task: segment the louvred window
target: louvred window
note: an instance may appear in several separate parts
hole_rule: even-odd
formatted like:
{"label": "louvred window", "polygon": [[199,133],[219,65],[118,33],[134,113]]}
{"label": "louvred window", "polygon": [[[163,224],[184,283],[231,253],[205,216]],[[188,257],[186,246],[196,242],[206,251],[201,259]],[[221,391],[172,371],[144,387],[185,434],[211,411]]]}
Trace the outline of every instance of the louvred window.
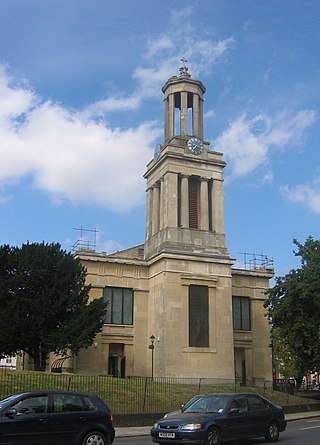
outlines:
{"label": "louvred window", "polygon": [[189,227],[194,229],[198,229],[199,227],[199,180],[196,178],[190,178],[189,181]]}

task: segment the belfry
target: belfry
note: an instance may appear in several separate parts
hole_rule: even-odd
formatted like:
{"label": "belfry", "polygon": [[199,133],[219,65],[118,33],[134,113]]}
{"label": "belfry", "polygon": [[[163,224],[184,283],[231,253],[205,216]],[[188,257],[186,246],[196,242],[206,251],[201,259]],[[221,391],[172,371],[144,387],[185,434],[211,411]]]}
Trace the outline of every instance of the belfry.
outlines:
{"label": "belfry", "polygon": [[180,69],[180,75],[171,77],[162,88],[164,95],[164,142],[156,146],[154,159],[149,163],[145,177],[147,181],[147,212],[145,253],[147,260],[160,252],[174,252],[198,254],[218,255],[227,256],[224,228],[223,187],[223,170],[225,163],[222,158],[222,154],[216,151],[210,150],[210,143],[203,139],[203,95],[206,89],[200,81],[192,79],[184,64]]}
{"label": "belfry", "polygon": [[[180,69],[180,74],[178,77],[174,76],[169,79],[163,87],[162,90],[165,95],[164,101],[165,105],[164,134],[165,143],[169,141],[177,134],[187,138],[192,134],[195,138],[203,139],[203,100],[202,96],[205,92],[205,88],[201,82],[196,80],[191,79],[191,75],[188,73],[188,69],[185,65],[186,60],[183,57],[183,65]],[[175,109],[178,109],[180,113],[178,121],[180,130],[176,132],[175,125]],[[192,110],[192,120],[191,127],[189,130],[189,110]]]}

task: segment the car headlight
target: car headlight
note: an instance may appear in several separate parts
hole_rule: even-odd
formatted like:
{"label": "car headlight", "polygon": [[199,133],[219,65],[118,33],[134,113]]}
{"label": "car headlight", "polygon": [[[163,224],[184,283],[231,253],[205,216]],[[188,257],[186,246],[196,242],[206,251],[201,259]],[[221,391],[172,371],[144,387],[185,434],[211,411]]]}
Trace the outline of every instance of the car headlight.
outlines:
{"label": "car headlight", "polygon": [[153,428],[158,428],[158,423],[155,423],[153,426]]}
{"label": "car headlight", "polygon": [[181,426],[181,429],[188,430],[197,430],[202,428],[202,424],[198,423],[189,423],[191,424],[186,424]]}

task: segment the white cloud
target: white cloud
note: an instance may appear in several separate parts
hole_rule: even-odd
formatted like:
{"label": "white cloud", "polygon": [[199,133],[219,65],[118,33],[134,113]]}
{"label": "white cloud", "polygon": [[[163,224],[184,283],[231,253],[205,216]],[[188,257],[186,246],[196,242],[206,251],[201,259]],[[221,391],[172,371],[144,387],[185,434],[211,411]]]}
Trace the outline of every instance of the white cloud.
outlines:
{"label": "white cloud", "polygon": [[91,116],[92,115],[102,116],[106,113],[116,111],[131,111],[137,109],[140,105],[142,101],[142,95],[137,93],[127,96],[118,94],[96,102],[90,105],[83,111],[83,115]]}
{"label": "white cloud", "polygon": [[156,56],[163,51],[165,51],[174,47],[174,43],[171,38],[167,35],[164,35],[159,38],[154,40],[150,40],[147,45],[147,52],[145,57],[148,59],[152,59]]}
{"label": "white cloud", "polygon": [[194,75],[200,77],[203,73],[207,74],[211,72],[213,67],[219,60],[223,60],[223,58],[230,49],[234,48],[236,42],[235,41],[234,37],[230,37],[219,41],[201,40],[203,41],[195,40],[195,39],[190,42],[192,49],[188,51],[189,57],[191,61],[190,65]]}
{"label": "white cloud", "polygon": [[[146,66],[136,66],[132,76],[137,85],[132,93],[119,92],[89,105],[84,109],[75,111],[58,104],[43,100],[25,83],[18,83],[15,79],[10,77],[5,67],[0,64],[0,185],[7,185],[26,176],[32,178],[34,187],[48,192],[53,200],[58,203],[66,200],[74,204],[87,203],[104,207],[120,212],[128,210],[144,202],[145,183],[142,177],[146,164],[152,156],[150,149],[163,131],[153,122],[145,122],[134,128],[112,128],[106,121],[108,114],[116,111],[131,112],[141,107],[143,100],[152,97],[161,98],[161,85],[173,74],[178,74],[178,66],[181,56],[190,57],[193,77],[211,68],[234,44],[233,38],[217,41],[208,39],[202,40],[191,24],[192,8],[188,7],[173,12],[166,32],[151,39],[147,43],[145,58]],[[175,26],[183,20],[184,26]]]}
{"label": "white cloud", "polygon": [[215,117],[216,116],[216,112],[212,109],[210,110],[206,110],[208,111],[204,112],[204,118],[206,119],[210,119]]}
{"label": "white cloud", "polygon": [[13,181],[17,181],[26,175],[32,175],[34,187],[47,191],[56,201],[67,200],[75,204],[82,203],[97,205],[120,212],[128,210],[144,202],[145,185],[142,176],[146,164],[152,156],[150,148],[162,131],[152,122],[143,123],[136,128],[121,129],[108,127],[105,123],[92,120],[89,112],[79,113],[67,109],[60,105],[49,102],[43,102],[28,88],[11,84],[11,80],[3,69],[0,81],[0,104],[5,100],[10,106],[0,108],[0,184],[7,184]]}
{"label": "white cloud", "polygon": [[0,94],[1,98],[0,107],[0,121],[2,125],[5,123],[5,117],[8,116],[14,118],[22,116],[26,109],[29,109],[37,103],[37,99],[35,95],[31,90],[27,88],[26,84],[23,82],[18,83],[13,77],[9,76],[6,65],[0,64]]}
{"label": "white cloud", "polygon": [[213,142],[216,150],[224,152],[226,159],[230,161],[229,170],[232,177],[240,177],[248,174],[266,161],[267,148],[263,142],[257,136],[252,133],[252,127],[253,121],[248,121],[243,114],[240,118],[233,122],[227,130]]}
{"label": "white cloud", "polygon": [[313,213],[320,214],[320,177],[311,184],[298,185],[294,187],[283,186],[280,190],[283,195],[289,201],[297,203],[304,203],[305,207],[312,211]]}
{"label": "white cloud", "polygon": [[99,251],[105,252],[108,254],[114,253],[121,250],[125,249],[125,246],[115,240],[106,240],[100,245],[99,246]]}
{"label": "white cloud", "polygon": [[263,176],[261,181],[262,183],[263,184],[271,184],[273,181],[273,172],[271,171],[266,172]]}
{"label": "white cloud", "polygon": [[167,79],[174,74],[178,74],[179,61],[183,55],[188,61],[189,72],[193,78],[200,78],[202,75],[212,73],[214,65],[222,61],[226,55],[235,45],[235,40],[232,36],[217,41],[212,38],[201,38],[196,26],[192,24],[193,7],[186,7],[179,10],[173,10],[166,31],[161,34],[148,39],[144,56],[145,66],[137,66],[134,70],[132,76],[138,85],[132,94],[117,94],[96,102],[90,106],[89,111],[98,115],[113,111],[124,111],[138,109],[141,105],[143,100],[150,97],[160,97],[161,93],[160,88]]}
{"label": "white cloud", "polygon": [[312,125],[314,124],[317,119],[315,111],[311,110],[301,110],[294,115],[286,111],[284,111],[275,117],[271,123],[270,131],[266,134],[267,140],[266,142],[270,145],[281,148],[286,146],[290,143],[297,145],[301,144],[304,135],[304,131]]}
{"label": "white cloud", "polygon": [[0,194],[0,205],[6,204],[10,202],[13,198],[12,195],[3,195],[1,196]]}
{"label": "white cloud", "polygon": [[[273,117],[264,115],[258,115],[250,119],[244,114],[230,124],[229,128],[222,133],[214,142],[215,149],[223,152],[229,163],[229,180],[248,175],[260,167],[269,163],[269,158],[271,149],[281,149],[286,148],[289,144],[293,146],[301,143],[305,130],[312,125],[313,125],[317,118],[316,113],[311,110],[303,110],[296,113],[283,112]],[[269,170],[267,179],[270,181],[271,178]]]}

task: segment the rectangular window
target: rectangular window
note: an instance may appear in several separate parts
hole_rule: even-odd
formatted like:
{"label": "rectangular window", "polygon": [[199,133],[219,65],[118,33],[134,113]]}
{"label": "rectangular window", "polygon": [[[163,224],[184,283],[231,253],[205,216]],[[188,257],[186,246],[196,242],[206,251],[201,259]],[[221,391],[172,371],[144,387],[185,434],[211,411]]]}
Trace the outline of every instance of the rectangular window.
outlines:
{"label": "rectangular window", "polygon": [[233,329],[236,330],[247,330],[247,331],[251,330],[251,326],[250,305],[250,299],[246,297],[239,297],[233,296],[232,300],[233,304]]}
{"label": "rectangular window", "polygon": [[116,324],[133,325],[133,290],[126,288],[106,287],[103,294],[104,298],[108,303],[107,310],[105,317],[105,323],[112,324]]}
{"label": "rectangular window", "polygon": [[209,319],[208,315],[209,311],[208,292],[208,287],[206,286],[191,285],[189,288],[189,347],[209,347]]}

